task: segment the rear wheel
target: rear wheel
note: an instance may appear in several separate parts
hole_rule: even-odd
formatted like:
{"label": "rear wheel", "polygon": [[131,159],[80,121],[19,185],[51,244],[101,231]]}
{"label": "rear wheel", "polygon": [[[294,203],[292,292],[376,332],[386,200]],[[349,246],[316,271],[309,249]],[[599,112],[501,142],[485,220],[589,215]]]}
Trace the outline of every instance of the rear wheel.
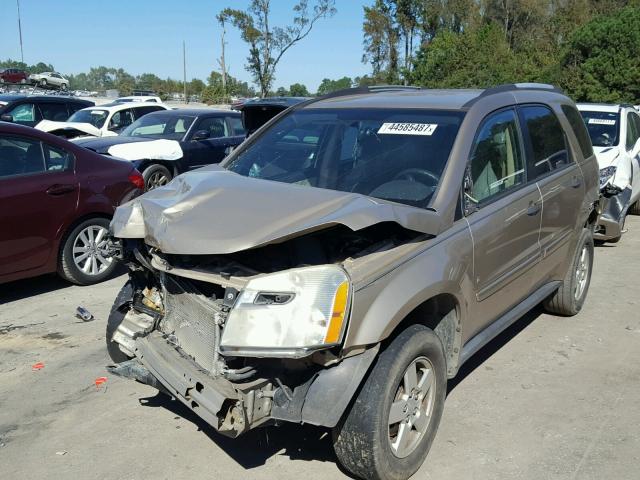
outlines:
{"label": "rear wheel", "polygon": [[68,90],[67,89],[67,85],[64,83],[63,82],[60,86],[60,89],[64,91]]}
{"label": "rear wheel", "polygon": [[380,355],[350,409],[343,420],[334,430],[334,449],[341,464],[355,476],[365,479],[395,480],[406,479],[415,473],[425,460],[434,438],[443,410],[446,391],[446,369],[443,348],[439,339],[432,331],[421,325],[412,325],[398,335]]}
{"label": "rear wheel", "polygon": [[81,285],[89,285],[103,281],[111,275],[116,266],[115,260],[109,255],[109,235],[108,231],[109,225],[109,220],[102,218],[91,218],[80,223],[65,237],[60,255],[59,274],[69,281]]}
{"label": "rear wheel", "polygon": [[638,199],[635,203],[630,206],[628,212],[631,214],[636,215],[640,215],[640,199]]}
{"label": "rear wheel", "polygon": [[41,85],[39,86],[46,87],[47,85],[47,81],[46,79],[42,79],[39,84]]}
{"label": "rear wheel", "polygon": [[562,284],[557,291],[544,301],[543,305],[548,312],[561,315],[572,316],[577,314],[581,309],[586,298],[589,286],[592,271],[594,247],[593,238],[591,229],[583,229],[574,254],[572,262],[566,274]]}
{"label": "rear wheel", "polygon": [[165,166],[158,164],[152,164],[143,170],[142,174],[145,182],[145,191],[147,191],[160,187],[169,183],[173,177],[170,171]]}

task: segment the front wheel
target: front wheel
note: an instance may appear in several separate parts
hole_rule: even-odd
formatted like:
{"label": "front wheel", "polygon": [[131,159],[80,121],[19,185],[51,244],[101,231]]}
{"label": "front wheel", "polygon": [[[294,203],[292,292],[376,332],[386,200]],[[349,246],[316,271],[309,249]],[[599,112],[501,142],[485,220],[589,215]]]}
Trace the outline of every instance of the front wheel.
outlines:
{"label": "front wheel", "polygon": [[580,312],[586,298],[590,282],[593,264],[594,244],[592,232],[589,228],[584,228],[581,233],[573,258],[562,284],[557,291],[544,301],[543,305],[546,310],[551,313],[567,316],[573,316]]}
{"label": "front wheel", "polygon": [[80,223],[65,237],[60,255],[59,270],[60,275],[69,281],[81,285],[89,285],[103,281],[111,275],[116,267],[116,263],[109,251],[109,220],[102,218],[91,218]]}
{"label": "front wheel", "polygon": [[145,184],[145,191],[149,191],[167,184],[171,181],[172,175],[168,169],[164,166],[159,164],[153,164],[144,169],[142,173]]}
{"label": "front wheel", "polygon": [[380,355],[346,416],[333,432],[335,452],[341,464],[354,475],[362,479],[403,480],[413,475],[424,462],[433,441],[443,412],[446,390],[446,368],[443,347],[438,337],[429,329],[421,325],[412,325],[398,335]]}

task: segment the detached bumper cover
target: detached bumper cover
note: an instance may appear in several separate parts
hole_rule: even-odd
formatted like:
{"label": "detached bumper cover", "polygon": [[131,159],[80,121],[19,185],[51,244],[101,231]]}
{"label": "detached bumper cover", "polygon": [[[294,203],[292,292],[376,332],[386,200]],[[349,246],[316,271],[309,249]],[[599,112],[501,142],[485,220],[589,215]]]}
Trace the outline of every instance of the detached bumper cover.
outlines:
{"label": "detached bumper cover", "polygon": [[631,194],[632,192],[630,188],[626,188],[617,194],[605,199],[603,211],[599,219],[598,224],[594,238],[600,240],[607,240],[619,237],[622,233],[624,222],[630,203]]}

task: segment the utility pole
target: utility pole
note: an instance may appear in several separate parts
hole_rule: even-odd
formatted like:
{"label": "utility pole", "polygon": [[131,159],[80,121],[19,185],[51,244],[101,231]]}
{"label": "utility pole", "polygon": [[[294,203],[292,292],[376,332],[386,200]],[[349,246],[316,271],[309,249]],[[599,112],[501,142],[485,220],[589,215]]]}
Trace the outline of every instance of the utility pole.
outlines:
{"label": "utility pole", "polygon": [[21,54],[21,62],[24,63],[23,46],[21,27],[20,9],[19,0],[16,0],[17,6],[18,22],[19,34],[19,38]]}
{"label": "utility pole", "polygon": [[183,91],[185,103],[188,103],[187,93],[186,74],[186,49],[185,42],[183,39]]}
{"label": "utility pole", "polygon": [[227,94],[227,68],[225,58],[225,49],[226,41],[225,43],[226,27],[225,23],[226,17],[220,13],[216,18],[222,28],[221,37],[221,57],[217,61],[220,67],[222,75],[223,96],[226,100]]}

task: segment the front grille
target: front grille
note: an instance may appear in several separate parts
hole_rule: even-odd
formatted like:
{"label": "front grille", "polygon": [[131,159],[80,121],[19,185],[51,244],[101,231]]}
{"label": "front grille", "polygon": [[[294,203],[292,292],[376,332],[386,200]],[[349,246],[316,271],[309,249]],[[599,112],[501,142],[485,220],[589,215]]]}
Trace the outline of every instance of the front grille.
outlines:
{"label": "front grille", "polygon": [[213,371],[214,362],[216,319],[219,324],[223,323],[222,300],[212,300],[202,294],[187,280],[164,275],[163,281],[165,314],[159,325],[160,331],[171,336],[173,341],[202,368],[208,371]]}

